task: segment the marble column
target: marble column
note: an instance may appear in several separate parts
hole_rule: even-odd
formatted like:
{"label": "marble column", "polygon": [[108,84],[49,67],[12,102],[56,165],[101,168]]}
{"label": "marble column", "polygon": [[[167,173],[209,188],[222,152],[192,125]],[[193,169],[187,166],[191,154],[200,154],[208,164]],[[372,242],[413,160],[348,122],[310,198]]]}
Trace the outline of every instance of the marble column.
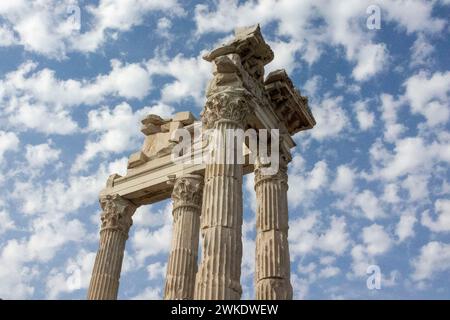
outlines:
{"label": "marble column", "polygon": [[287,178],[287,162],[285,157],[281,156],[279,168],[277,174],[265,175],[263,167],[258,160],[255,166],[255,187],[257,202],[257,206],[256,227],[257,231],[256,240],[256,248],[255,283],[256,299],[263,300],[283,300],[292,299],[292,287],[290,281],[290,262],[288,240],[288,208],[287,193],[288,187]]}
{"label": "marble column", "polygon": [[175,183],[172,195],[173,203],[173,227],[172,246],[168,262],[166,280],[165,286],[164,299],[193,299],[194,295],[195,278],[197,270],[197,264],[199,237],[201,206],[204,176],[196,175],[186,175],[177,179]]}
{"label": "marble column", "polygon": [[227,161],[228,152],[234,151],[235,156],[238,149],[236,145],[232,149],[226,144],[230,142],[230,134],[238,129],[243,129],[249,110],[248,99],[242,91],[235,90],[217,93],[209,97],[202,115],[203,126],[209,129],[214,129],[214,138],[221,138],[221,144],[216,141],[208,141],[212,150],[211,157],[205,167],[205,182],[201,220],[202,248],[202,259],[196,279],[194,299],[203,300],[230,299],[240,299],[242,292],[240,283],[242,252],[242,221],[243,217],[242,196],[242,185],[243,165],[232,161]]}
{"label": "marble column", "polygon": [[132,224],[132,217],[137,207],[130,201],[117,195],[108,195],[100,199],[100,203],[103,210],[101,217],[100,243],[94,265],[91,279],[88,291],[88,300],[113,300],[117,299],[119,285],[119,281],[126,242],[129,230]]}

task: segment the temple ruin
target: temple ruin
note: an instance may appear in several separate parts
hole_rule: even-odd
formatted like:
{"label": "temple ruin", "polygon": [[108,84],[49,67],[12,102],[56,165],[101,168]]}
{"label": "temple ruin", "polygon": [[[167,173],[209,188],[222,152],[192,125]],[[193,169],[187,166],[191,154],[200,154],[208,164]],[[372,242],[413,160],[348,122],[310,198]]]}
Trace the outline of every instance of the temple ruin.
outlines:
{"label": "temple ruin", "polygon": [[[288,183],[287,166],[291,159],[290,150],[296,146],[292,136],[300,131],[310,129],[316,124],[308,106],[308,100],[294,87],[285,70],[273,71],[264,78],[264,66],[274,59],[273,52],[262,36],[259,26],[236,29],[234,40],[207,53],[203,58],[212,63],[213,77],[206,90],[206,103],[200,117],[202,128],[215,130],[224,136],[229,130],[264,129],[269,130],[278,129],[280,141],[269,141],[279,143],[279,170],[272,174],[263,174],[264,167],[268,165],[259,155],[244,147],[245,163],[190,161],[173,161],[173,152],[180,141],[173,138],[176,131],[182,129],[192,136],[193,152],[178,155],[186,160],[198,159],[198,153],[211,147],[211,140],[203,135],[195,135],[196,127],[199,123],[190,112],[178,112],[170,119],[164,119],[156,115],[149,115],[142,120],[142,132],[145,136],[142,149],[129,157],[126,176],[111,175],[100,195],[101,221],[100,242],[88,291],[88,299],[117,299],[121,269],[125,246],[134,213],[139,206],[155,203],[171,197],[173,202],[173,230],[171,248],[168,261],[164,295],[164,299],[240,299],[242,292],[241,283],[243,200],[242,187],[243,175],[253,172],[257,203],[256,222],[255,299],[292,299],[292,287],[290,281],[290,262],[288,242],[288,202],[287,197]],[[211,156],[216,160],[227,155],[222,145],[213,145]],[[198,250],[201,239],[201,258],[198,263]],[[257,159],[253,164],[248,160],[250,155]],[[234,151],[241,152],[236,143]]]}

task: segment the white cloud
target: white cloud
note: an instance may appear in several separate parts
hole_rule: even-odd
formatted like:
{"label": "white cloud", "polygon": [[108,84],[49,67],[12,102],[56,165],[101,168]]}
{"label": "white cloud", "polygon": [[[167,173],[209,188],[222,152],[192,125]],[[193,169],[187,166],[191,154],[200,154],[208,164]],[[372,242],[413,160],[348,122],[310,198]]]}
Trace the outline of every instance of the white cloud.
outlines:
{"label": "white cloud", "polygon": [[417,219],[414,214],[403,214],[400,218],[399,222],[396,226],[395,232],[398,238],[398,242],[402,242],[408,238],[414,236],[414,226],[417,221]]}
{"label": "white cloud", "polygon": [[344,217],[331,216],[330,229],[325,231],[325,233],[319,236],[318,241],[318,245],[320,249],[327,252],[331,252],[337,255],[341,255],[345,251],[348,246],[350,241],[350,237],[346,230],[347,225]]}
{"label": "white cloud", "polygon": [[8,151],[13,151],[17,150],[20,141],[16,134],[12,132],[7,132],[0,130],[0,161],[4,160],[3,159],[4,154]]}
{"label": "white cloud", "polygon": [[434,3],[429,1],[422,1],[418,0],[412,1],[407,0],[393,1],[386,0],[382,2],[383,9],[386,9],[387,17],[389,20],[397,22],[401,27],[405,29],[407,33],[422,31],[429,33],[436,33],[442,30],[446,23],[443,19],[436,18],[432,18],[432,14]]}
{"label": "white cloud", "polygon": [[347,193],[353,191],[354,186],[355,174],[354,170],[350,167],[345,165],[340,165],[337,169],[337,174],[335,179],[331,187],[331,190],[337,193]]}
{"label": "white cloud", "polygon": [[[318,60],[325,48],[330,45],[339,48],[344,48],[347,60],[356,63],[352,75],[358,80],[366,80],[381,71],[385,65],[387,58],[387,50],[385,44],[375,44],[371,42],[372,36],[367,32],[365,22],[359,21],[367,17],[365,11],[368,6],[374,4],[370,1],[306,1],[279,1],[271,0],[239,3],[238,1],[219,1],[216,6],[200,4],[195,7],[195,20],[197,27],[197,34],[200,35],[211,32],[229,32],[236,26],[242,26],[260,23],[265,26],[275,21],[276,25],[276,35],[293,39],[284,43],[292,43],[292,57],[298,51],[301,57],[310,64]],[[424,31],[430,33],[436,33],[442,30],[445,25],[445,20],[432,17],[433,3],[427,3],[423,1],[382,1],[382,23],[386,20],[397,23],[409,33]],[[325,23],[318,26],[313,19],[322,19]],[[289,68],[293,65],[288,63]]]}
{"label": "white cloud", "polygon": [[59,134],[64,135],[73,133],[77,131],[78,127],[77,123],[72,119],[68,112],[64,111],[56,111],[44,105],[30,105],[25,102],[17,106],[17,109],[10,115],[9,120],[11,124],[21,130],[29,129],[48,134]]}
{"label": "white cloud", "polygon": [[333,267],[329,266],[324,268],[320,271],[318,276],[321,278],[330,278],[336,276],[340,273],[340,269],[337,267]]}
{"label": "white cloud", "polygon": [[432,216],[431,217],[428,211],[425,211],[422,215],[421,219],[421,223],[432,231],[435,232],[450,232],[450,200],[444,199],[439,199],[434,202],[435,211],[437,215],[435,220]]}
{"label": "white cloud", "polygon": [[155,210],[152,205],[145,205],[138,208],[133,216],[133,226],[140,228],[149,227],[158,227],[163,226],[165,222],[166,208]]}
{"label": "white cloud", "polygon": [[449,150],[450,142],[450,136],[445,132],[439,132],[434,139],[430,139],[419,136],[405,138],[396,140],[393,152],[388,151],[385,146],[378,140],[373,144],[370,150],[371,157],[373,161],[373,177],[388,181],[393,181],[404,176],[409,175],[402,184],[402,187],[408,189],[411,200],[418,200],[427,197],[427,180],[436,168],[436,164],[450,162],[450,154]]}
{"label": "white cloud", "polygon": [[334,97],[332,98],[327,98],[319,103],[315,103],[311,108],[317,123],[313,130],[309,131],[312,137],[318,140],[322,140],[328,138],[334,138],[338,137],[341,132],[348,125],[349,121],[344,110],[341,106],[343,99],[342,97]]}
{"label": "white cloud", "polygon": [[37,145],[26,145],[26,153],[25,155],[27,160],[31,167],[35,168],[39,168],[44,166],[51,162],[58,160],[61,152],[59,149],[55,149],[51,147],[52,142],[50,141],[49,143],[45,143]]}
{"label": "white cloud", "polygon": [[[2,299],[24,299],[30,297],[34,291],[34,287],[30,283],[31,279],[36,276],[35,271],[26,266],[23,266],[24,252],[23,246],[15,238],[5,243],[1,249],[0,254],[0,295]],[[13,272],[10,270],[20,270],[20,272]]]}
{"label": "white cloud", "polygon": [[88,6],[86,11],[94,17],[93,27],[86,32],[76,36],[71,43],[72,50],[78,50],[86,52],[94,52],[109,39],[114,38],[117,33],[131,30],[134,27],[142,24],[146,15],[153,11],[166,11],[175,16],[180,16],[185,14],[184,10],[176,0],[155,0],[151,1],[139,0],[101,0],[97,6],[93,5]]}
{"label": "white cloud", "polygon": [[302,87],[303,93],[307,95],[310,99],[315,97],[318,90],[320,86],[321,80],[322,82],[322,77],[318,75],[316,75],[314,76],[309,78]]}
{"label": "white cloud", "polygon": [[326,161],[318,161],[310,172],[305,172],[304,169],[301,171],[296,171],[297,167],[292,167],[290,172],[289,179],[288,200],[290,205],[294,208],[301,204],[306,200],[311,200],[312,197],[316,196],[318,192],[325,187],[328,181],[328,167]]}
{"label": "white cloud", "polygon": [[162,37],[169,39],[171,38],[170,32],[169,31],[172,26],[172,22],[167,17],[163,17],[159,19],[157,23],[157,33]]}
{"label": "white cloud", "polygon": [[28,181],[24,182],[17,180],[14,184],[14,188],[13,197],[20,202],[19,211],[29,215],[33,215],[45,213],[49,215],[59,217],[71,212],[75,211],[82,207],[95,203],[98,198],[98,193],[104,186],[108,175],[113,171],[104,164],[101,163],[97,171],[90,175],[78,175],[68,176],[66,181],[59,179],[38,182]]}
{"label": "white cloud", "polygon": [[411,48],[411,53],[412,51],[410,65],[411,67],[428,66],[432,64],[434,60],[432,56],[435,50],[434,46],[428,41],[427,37],[423,34],[419,34],[412,47]]}
{"label": "white cloud", "polygon": [[94,138],[87,140],[83,153],[78,155],[72,167],[72,172],[78,172],[87,169],[90,161],[100,154],[105,156],[111,153],[118,153],[137,148],[139,140],[143,141],[144,137],[140,131],[139,122],[145,115],[157,113],[159,115],[164,117],[169,115],[174,111],[171,107],[164,105],[157,105],[153,107],[145,107],[134,112],[129,104],[124,102],[111,109],[104,107],[88,112],[88,125],[87,130],[94,134]]}
{"label": "white cloud", "polygon": [[167,264],[164,264],[160,262],[154,262],[156,263],[149,264],[146,269],[148,274],[148,279],[151,280],[160,279],[164,279],[166,272]]}
{"label": "white cloud", "polygon": [[381,103],[382,119],[384,120],[385,124],[384,139],[389,142],[393,142],[399,138],[399,137],[406,129],[403,125],[397,122],[397,113],[402,104],[402,100],[395,100],[394,97],[388,94],[382,94],[380,97]]}
{"label": "white cloud", "polygon": [[416,201],[421,200],[427,198],[429,193],[428,190],[428,183],[429,177],[425,175],[419,175],[409,174],[406,178],[402,183],[402,187],[408,191],[409,197],[411,201]]}
{"label": "white cloud", "polygon": [[316,249],[326,252],[332,253],[339,256],[343,254],[350,243],[350,236],[347,230],[347,224],[344,217],[332,216],[328,228],[321,231],[319,227],[318,214],[312,214],[302,218],[298,218],[290,222],[289,237],[290,248],[291,254],[294,260],[297,256],[303,257],[306,254],[313,252]]}
{"label": "white cloud", "polygon": [[0,212],[0,221],[2,222],[0,225],[0,235],[1,235],[7,231],[12,230],[14,230],[16,227],[15,223],[11,218],[9,213],[5,210],[1,209]]}
{"label": "white cloud", "polygon": [[413,260],[411,264],[414,268],[414,271],[412,275],[413,280],[420,281],[429,280],[435,277],[438,273],[450,270],[450,244],[446,244],[441,242],[436,241],[432,241],[422,247],[420,251],[420,255]]}
{"label": "white cloud", "polygon": [[[143,23],[143,18],[152,11],[167,11],[174,15],[183,15],[184,11],[176,0],[155,0],[151,1],[139,0],[100,0],[97,6],[93,4],[81,7],[77,1],[71,0],[50,0],[33,2],[21,1],[15,1],[14,5],[0,5],[0,13],[4,19],[7,30],[14,31],[17,35],[17,39],[7,35],[3,35],[1,44],[6,45],[21,44],[25,50],[35,52],[51,58],[61,59],[66,57],[67,53],[72,51],[89,52],[94,52],[108,40],[116,38],[119,33],[128,31],[134,27]],[[84,33],[80,33],[81,24],[83,28]]]}
{"label": "white cloud", "polygon": [[[353,247],[351,251],[353,276],[360,277],[367,277],[366,273],[368,266],[376,264],[374,258],[387,252],[393,246],[393,241],[381,225],[377,224],[373,224],[363,228],[362,233],[363,244],[358,244]],[[348,275],[352,278],[352,273]]]}
{"label": "white cloud", "polygon": [[29,129],[50,134],[70,134],[78,130],[78,125],[72,118],[72,107],[83,105],[96,105],[112,97],[121,97],[127,99],[142,99],[148,94],[151,87],[151,75],[143,64],[136,63],[126,64],[114,59],[111,62],[111,71],[107,74],[100,74],[94,78],[77,80],[71,79],[62,80],[57,78],[55,71],[47,68],[37,71],[37,64],[30,61],[21,64],[16,70],[9,73],[0,82],[4,104],[1,106],[11,125],[22,131]]}
{"label": "white cloud", "polygon": [[355,105],[356,116],[359,126],[360,129],[364,131],[369,129],[374,126],[375,115],[374,113],[367,110],[367,105],[366,107],[367,102],[363,101],[358,101]]}
{"label": "white cloud", "polygon": [[9,27],[1,26],[0,27],[0,47],[5,46],[9,46],[17,42],[17,40],[16,40],[13,32]]}
{"label": "white cloud", "polygon": [[[170,249],[172,237],[172,213],[171,215],[172,205],[170,201],[164,208],[164,217],[163,219],[164,223],[158,228],[151,230],[144,228],[139,228],[134,231],[130,238],[137,264],[142,265],[147,257],[155,256],[161,253],[168,253]],[[153,245],[149,245],[150,242]]]}
{"label": "white cloud", "polygon": [[27,61],[19,66],[17,69],[5,75],[2,85],[5,89],[4,96],[12,98],[15,97],[21,97],[30,104],[45,105],[51,105],[60,110],[65,107],[77,106],[82,104],[91,105],[95,105],[104,101],[107,97],[116,96],[130,99],[134,98],[141,99],[146,96],[151,87],[150,74],[143,64],[137,63],[125,64],[117,59],[110,60],[111,69],[109,73],[105,74],[99,74],[95,78],[78,80],[70,79],[58,79],[55,71],[48,68],[38,70],[38,64],[32,61]]}
{"label": "white cloud", "polygon": [[405,81],[404,85],[406,89],[405,96],[414,114],[422,114],[427,120],[427,124],[430,126],[447,123],[450,116],[449,102],[450,86],[450,71],[444,72],[436,72],[431,75],[424,72],[421,72],[412,76]]}
{"label": "white cloud", "polygon": [[300,47],[299,43],[291,40],[292,41],[286,42],[285,41],[269,42],[269,43],[274,53],[274,60],[266,66],[265,71],[267,74],[274,70],[281,69],[285,69],[288,73],[292,73],[294,69],[298,67],[299,65],[296,55]]}
{"label": "white cloud", "polygon": [[290,221],[289,228],[289,240],[290,252],[293,260],[296,256],[301,256],[312,251],[316,244],[317,236],[313,231],[314,226],[316,225],[317,219],[316,215],[311,214],[304,217],[299,217],[295,219]]}
{"label": "white cloud", "polygon": [[131,298],[133,300],[161,300],[162,298],[162,288],[160,287],[148,287],[145,289],[137,295]]}
{"label": "white cloud", "polygon": [[381,174],[384,177],[388,179],[392,179],[405,174],[417,172],[417,168],[419,168],[426,160],[430,156],[427,152],[425,144],[422,138],[416,137],[411,138],[407,138],[396,141],[395,152],[392,161],[389,162],[386,167],[382,169]]}
{"label": "white cloud", "polygon": [[384,253],[390,249],[392,245],[392,241],[388,234],[384,230],[383,226],[376,224],[372,224],[371,226],[363,228],[362,237],[363,237],[363,241],[366,246],[367,253],[371,255],[379,255]]}
{"label": "white cloud", "polygon": [[78,256],[69,259],[65,264],[64,270],[59,271],[56,269],[52,269],[46,280],[47,299],[56,299],[63,293],[70,293],[79,290],[88,288],[96,255],[96,252],[88,252],[83,249],[76,255]]}
{"label": "white cloud", "polygon": [[384,217],[385,213],[378,199],[371,190],[364,190],[363,192],[356,195],[354,202],[355,206],[360,208],[366,218],[370,220],[375,220],[378,218]]}
{"label": "white cloud", "polygon": [[147,61],[147,68],[150,73],[169,76],[174,78],[174,80],[164,85],[161,91],[161,102],[165,103],[178,102],[191,97],[196,103],[198,107],[203,107],[205,99],[204,94],[207,82],[211,77],[212,65],[203,59],[201,54],[196,57],[185,57],[180,54],[170,59],[164,56],[159,56]]}
{"label": "white cloud", "polygon": [[370,44],[363,46],[359,51],[357,55],[357,65],[353,70],[352,74],[355,79],[359,81],[363,81],[367,80],[371,77],[382,71],[385,67],[387,63],[388,58],[388,54],[387,49],[385,44]]}
{"label": "white cloud", "polygon": [[397,185],[393,183],[389,183],[384,186],[384,192],[382,198],[383,201],[393,204],[394,203],[398,203],[400,200],[398,193],[399,189]]}
{"label": "white cloud", "polygon": [[[29,236],[21,239],[9,239],[0,250],[0,296],[3,298],[28,298],[34,291],[34,287],[31,282],[39,273],[36,265],[30,267],[25,264],[35,262],[47,263],[52,259],[60,248],[69,242],[79,242],[86,238],[85,230],[83,225],[79,220],[75,219],[70,220],[56,219],[47,216],[38,218],[32,221]],[[21,272],[11,272],[11,270],[17,270]]]}

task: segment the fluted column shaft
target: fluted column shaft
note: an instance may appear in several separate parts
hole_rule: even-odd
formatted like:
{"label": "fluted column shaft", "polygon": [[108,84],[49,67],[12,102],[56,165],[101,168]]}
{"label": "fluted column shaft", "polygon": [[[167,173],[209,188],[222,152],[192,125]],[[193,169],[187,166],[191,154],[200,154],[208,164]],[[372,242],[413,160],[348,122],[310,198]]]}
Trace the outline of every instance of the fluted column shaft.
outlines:
{"label": "fluted column shaft", "polygon": [[166,280],[165,286],[164,299],[193,299],[194,295],[195,279],[197,268],[198,247],[203,183],[204,177],[197,175],[187,175],[178,179],[175,183],[172,195],[173,203],[173,227],[172,246],[168,262]]}
{"label": "fluted column shaft", "polygon": [[243,165],[232,161],[227,161],[227,152],[234,152],[235,156],[238,149],[235,144],[232,151],[229,147],[229,133],[241,128],[249,111],[246,99],[241,94],[231,93],[220,93],[208,99],[202,117],[203,122],[206,128],[215,128],[215,136],[222,139],[220,144],[212,142],[213,151],[211,155],[210,163],[206,163],[205,174],[205,183],[201,217],[202,247],[202,261],[196,278],[195,299],[240,299],[242,292],[240,283],[242,252],[242,185]]}
{"label": "fluted column shaft", "polygon": [[94,265],[87,298],[90,300],[113,300],[117,299],[119,285],[119,281],[126,242],[129,230],[132,224],[132,217],[137,207],[128,200],[116,195],[111,196],[109,195],[100,199],[100,203],[103,210],[101,217],[100,243]]}
{"label": "fluted column shaft", "polygon": [[257,161],[255,172],[255,188],[257,200],[257,209],[256,226],[257,230],[256,243],[255,287],[256,293],[256,299],[267,300],[281,300],[292,299],[292,287],[290,281],[290,262],[288,240],[288,209],[287,192],[288,188],[287,179],[287,162],[281,159],[278,173],[271,175],[264,175],[262,171],[262,166]]}

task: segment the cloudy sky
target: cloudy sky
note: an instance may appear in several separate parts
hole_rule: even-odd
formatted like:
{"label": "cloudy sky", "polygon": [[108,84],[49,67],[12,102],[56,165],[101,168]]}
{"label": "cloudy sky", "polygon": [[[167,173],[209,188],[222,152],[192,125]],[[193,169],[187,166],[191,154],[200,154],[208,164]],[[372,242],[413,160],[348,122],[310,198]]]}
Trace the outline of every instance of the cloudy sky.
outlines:
{"label": "cloudy sky", "polygon": [[[265,70],[285,68],[295,84],[309,100],[318,125],[313,130],[297,134],[289,173],[290,243],[294,296],[298,299],[381,298],[450,298],[450,196],[449,169],[450,155],[449,110],[450,92],[449,27],[450,0],[371,1],[357,0],[214,1],[201,3],[177,0],[15,0],[0,2],[0,191],[0,298],[55,299],[81,299],[85,297],[98,242],[99,208],[97,196],[110,173],[125,173],[128,155],[140,148],[144,136],[139,131],[139,120],[149,112],[167,116],[179,111],[189,110],[198,116],[204,104],[204,89],[211,76],[211,65],[201,59],[202,53],[229,39],[235,27],[260,23],[265,37],[275,51],[275,59]],[[161,299],[171,234],[171,203],[165,202],[138,209],[126,248],[119,298]],[[242,270],[243,298],[253,298],[254,234],[255,225],[253,175],[245,178],[244,255]],[[381,290],[369,290],[366,284],[367,267],[377,265],[382,273]],[[367,27],[371,4],[382,10],[380,30]]]}

